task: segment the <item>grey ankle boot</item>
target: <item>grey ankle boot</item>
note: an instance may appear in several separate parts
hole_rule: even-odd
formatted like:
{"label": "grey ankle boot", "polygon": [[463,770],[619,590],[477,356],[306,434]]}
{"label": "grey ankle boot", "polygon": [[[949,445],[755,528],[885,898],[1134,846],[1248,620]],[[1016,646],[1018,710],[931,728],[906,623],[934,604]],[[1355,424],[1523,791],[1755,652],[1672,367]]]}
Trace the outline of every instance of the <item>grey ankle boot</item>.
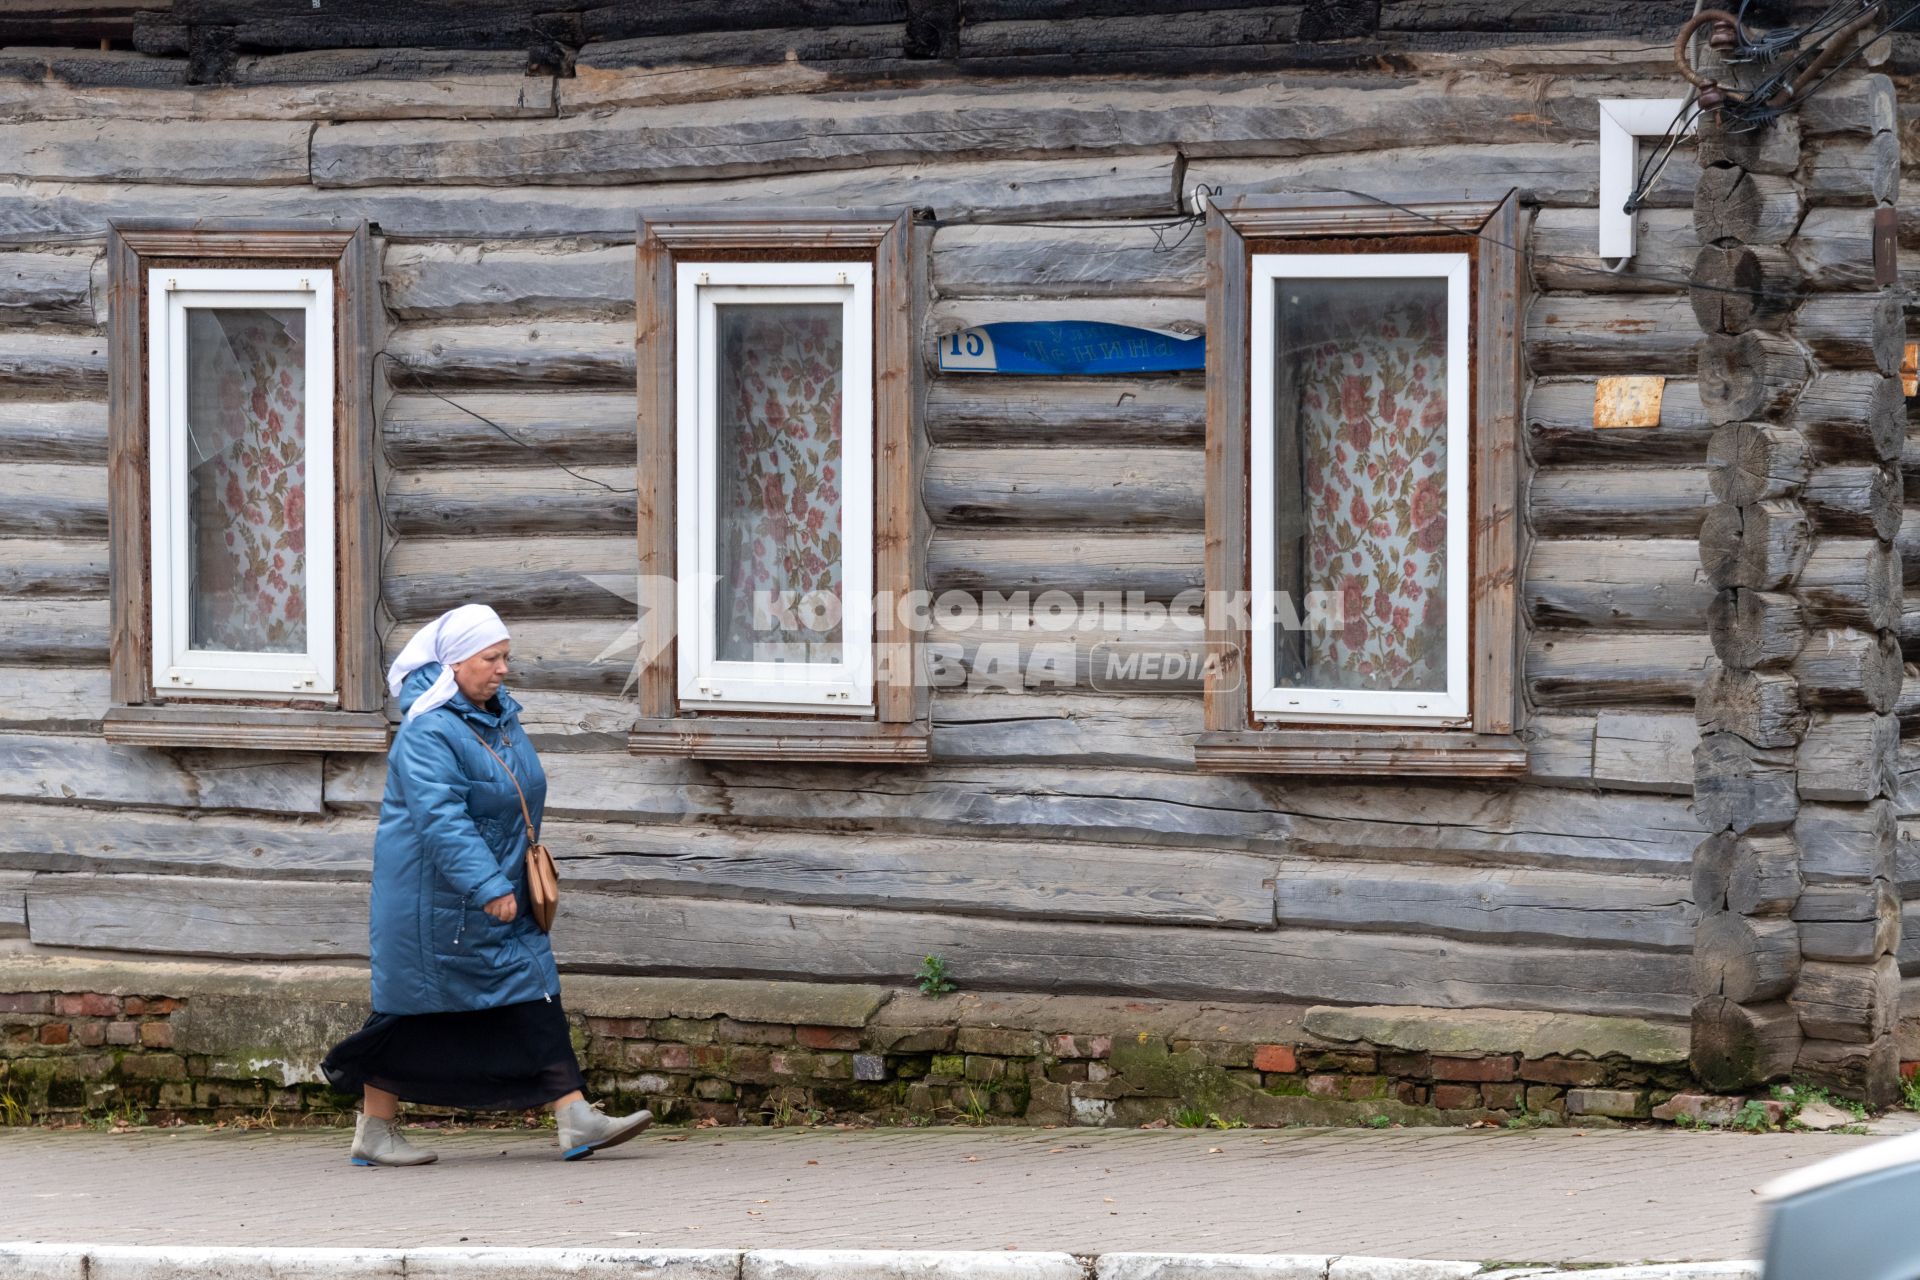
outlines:
{"label": "grey ankle boot", "polygon": [[618,1145],[636,1136],[651,1125],[653,1117],[649,1111],[642,1110],[621,1118],[608,1117],[599,1111],[598,1107],[581,1100],[556,1109],[558,1136],[563,1158],[568,1161],[582,1159],[596,1151]]}
{"label": "grey ankle boot", "polygon": [[352,1163],[359,1166],[416,1166],[437,1162],[437,1154],[411,1145],[401,1135],[397,1121],[378,1118],[361,1113],[357,1119],[351,1154]]}

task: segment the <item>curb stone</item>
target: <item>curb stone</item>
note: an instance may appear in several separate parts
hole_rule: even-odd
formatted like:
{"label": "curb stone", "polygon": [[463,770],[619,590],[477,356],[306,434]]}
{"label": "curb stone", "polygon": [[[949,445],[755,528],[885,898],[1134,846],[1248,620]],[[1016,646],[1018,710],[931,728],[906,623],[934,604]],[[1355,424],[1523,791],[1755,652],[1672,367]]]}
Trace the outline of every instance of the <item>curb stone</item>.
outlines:
{"label": "curb stone", "polygon": [[571,1248],[434,1248],[400,1249],[269,1248],[0,1243],[0,1280],[734,1280],[1470,1280],[1759,1280],[1760,1265],[1749,1261],[1641,1265],[1570,1272],[1548,1266],[1485,1272],[1479,1263],[1324,1255],[1109,1253],[1085,1260],[1063,1252],[838,1250],[606,1250]]}

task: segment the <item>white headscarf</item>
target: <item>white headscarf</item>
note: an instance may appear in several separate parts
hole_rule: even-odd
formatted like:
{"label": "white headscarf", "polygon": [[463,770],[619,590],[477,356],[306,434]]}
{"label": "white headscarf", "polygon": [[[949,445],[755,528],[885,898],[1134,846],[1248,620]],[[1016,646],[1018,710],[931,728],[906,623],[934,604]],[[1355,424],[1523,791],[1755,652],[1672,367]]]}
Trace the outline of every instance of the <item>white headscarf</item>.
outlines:
{"label": "white headscarf", "polygon": [[458,690],[451,666],[509,638],[508,630],[492,607],[469,603],[449,611],[419,630],[408,642],[387,673],[389,690],[397,698],[407,677],[426,664],[439,663],[443,668],[429,688],[410,706],[406,718],[410,721],[449,702]]}

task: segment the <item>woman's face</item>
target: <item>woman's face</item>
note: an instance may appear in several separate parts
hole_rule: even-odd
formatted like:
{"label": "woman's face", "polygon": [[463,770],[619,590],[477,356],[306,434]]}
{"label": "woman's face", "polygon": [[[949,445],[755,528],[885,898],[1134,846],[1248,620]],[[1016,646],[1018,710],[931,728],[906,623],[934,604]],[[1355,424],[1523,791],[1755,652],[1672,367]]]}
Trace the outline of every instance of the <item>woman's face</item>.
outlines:
{"label": "woman's face", "polygon": [[453,664],[451,668],[458,688],[466,698],[477,706],[484,706],[498,692],[508,673],[510,649],[510,641],[502,641],[468,658]]}

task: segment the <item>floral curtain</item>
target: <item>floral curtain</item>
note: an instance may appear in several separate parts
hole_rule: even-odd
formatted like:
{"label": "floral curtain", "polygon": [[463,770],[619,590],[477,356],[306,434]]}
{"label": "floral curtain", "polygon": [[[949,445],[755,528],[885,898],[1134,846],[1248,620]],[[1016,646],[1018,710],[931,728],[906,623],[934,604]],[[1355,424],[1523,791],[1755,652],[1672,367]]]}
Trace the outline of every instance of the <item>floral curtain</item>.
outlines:
{"label": "floral curtain", "polygon": [[830,304],[731,304],[718,307],[719,588],[716,603],[717,657],[724,661],[777,660],[840,662],[842,582],[841,437],[843,346],[840,306]]}
{"label": "floral curtain", "polygon": [[1279,634],[1281,682],[1303,687],[1384,691],[1438,691],[1446,688],[1446,347],[1446,285],[1441,280],[1282,282],[1279,292],[1281,501],[1298,492],[1300,518],[1281,522],[1281,590],[1335,593],[1338,627]]}
{"label": "floral curtain", "polygon": [[305,471],[305,313],[298,309],[192,309],[187,312],[187,386],[190,648],[234,652],[304,652],[306,648]]}

